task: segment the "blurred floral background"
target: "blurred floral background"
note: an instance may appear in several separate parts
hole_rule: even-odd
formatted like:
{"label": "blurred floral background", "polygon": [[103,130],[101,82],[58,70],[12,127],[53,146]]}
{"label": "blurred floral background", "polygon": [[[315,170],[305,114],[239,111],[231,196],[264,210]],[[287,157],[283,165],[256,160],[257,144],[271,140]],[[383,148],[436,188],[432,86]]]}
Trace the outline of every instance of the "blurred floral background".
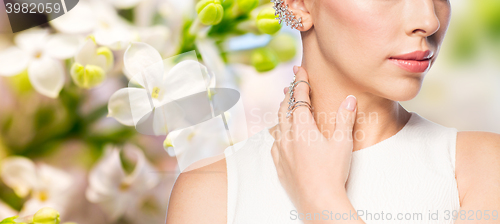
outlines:
{"label": "blurred floral background", "polygon": [[[44,25],[14,34],[10,30],[7,17],[0,16],[0,220],[13,216],[28,217],[32,220],[48,212],[39,210],[48,207],[56,209],[62,222],[89,223],[164,223],[168,200],[174,181],[180,171],[176,160],[182,147],[223,149],[228,140],[207,135],[199,126],[164,136],[151,136],[139,134],[135,129],[126,107],[129,103],[120,90],[127,87],[133,71],[127,52],[147,52],[155,57],[166,58],[194,50],[198,59],[214,77],[217,87],[228,87],[239,90],[244,107],[248,136],[277,123],[275,115],[283,96],[282,91],[292,78],[292,65],[300,65],[301,55],[300,37],[299,32],[278,24],[271,3],[266,0],[81,0],[74,9]],[[438,60],[426,77],[420,94],[411,101],[401,102],[405,108],[443,125],[456,127],[460,130],[479,130],[500,133],[500,0],[452,0],[452,20]]]}

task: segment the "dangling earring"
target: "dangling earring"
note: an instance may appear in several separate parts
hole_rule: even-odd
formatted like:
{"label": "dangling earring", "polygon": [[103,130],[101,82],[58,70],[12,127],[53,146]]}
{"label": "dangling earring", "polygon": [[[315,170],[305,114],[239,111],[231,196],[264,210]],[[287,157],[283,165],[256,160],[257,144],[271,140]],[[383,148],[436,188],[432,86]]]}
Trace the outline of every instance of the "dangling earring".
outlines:
{"label": "dangling earring", "polygon": [[285,7],[283,0],[271,0],[272,4],[273,2],[274,4],[273,8],[276,10],[275,15],[275,16],[278,15],[279,17],[275,19],[278,19],[280,24],[283,22],[287,25],[291,26],[292,29],[296,29],[299,27],[303,27],[302,23],[301,22],[301,17],[297,19],[296,20],[295,16],[292,11],[288,10],[288,3]]}

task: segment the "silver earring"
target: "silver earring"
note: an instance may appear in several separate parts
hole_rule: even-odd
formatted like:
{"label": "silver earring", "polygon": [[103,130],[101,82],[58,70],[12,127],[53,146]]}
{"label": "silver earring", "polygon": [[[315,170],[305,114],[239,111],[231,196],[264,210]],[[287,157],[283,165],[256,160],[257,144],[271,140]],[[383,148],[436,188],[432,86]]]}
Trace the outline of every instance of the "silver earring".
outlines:
{"label": "silver earring", "polygon": [[275,19],[279,19],[279,24],[284,23],[289,26],[293,29],[293,28],[297,29],[299,27],[303,27],[302,23],[301,22],[301,17],[297,19],[291,10],[288,10],[288,5],[285,6],[283,0],[271,0],[272,4],[273,2],[274,4],[273,8],[275,9],[275,16],[278,15],[279,17]]}

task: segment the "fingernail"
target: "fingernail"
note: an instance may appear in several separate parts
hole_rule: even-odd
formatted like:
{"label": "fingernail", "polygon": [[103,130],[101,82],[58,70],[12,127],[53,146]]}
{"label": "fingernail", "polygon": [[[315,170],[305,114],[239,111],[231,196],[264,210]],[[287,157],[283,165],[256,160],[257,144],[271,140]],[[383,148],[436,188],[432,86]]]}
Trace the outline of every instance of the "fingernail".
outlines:
{"label": "fingernail", "polygon": [[284,91],[285,96],[288,91],[288,87],[286,87],[285,86]]}
{"label": "fingernail", "polygon": [[346,105],[345,108],[346,109],[350,111],[354,111],[356,105],[356,101],[357,101],[355,96],[351,95],[350,95],[346,97],[345,102],[346,102],[345,105]]}
{"label": "fingernail", "polygon": [[297,73],[299,69],[299,67],[298,66],[294,66],[293,69],[294,74],[298,74]]}

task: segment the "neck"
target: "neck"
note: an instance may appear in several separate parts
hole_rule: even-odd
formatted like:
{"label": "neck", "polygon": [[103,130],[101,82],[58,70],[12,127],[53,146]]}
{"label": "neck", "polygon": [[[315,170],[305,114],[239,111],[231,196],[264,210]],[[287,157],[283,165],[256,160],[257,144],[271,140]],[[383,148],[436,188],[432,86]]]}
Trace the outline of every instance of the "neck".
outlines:
{"label": "neck", "polygon": [[316,40],[308,40],[314,38],[312,33],[305,33],[303,36],[303,55],[302,66],[307,72],[312,91],[310,97],[312,106],[314,107],[314,118],[321,133],[327,138],[332,137],[335,129],[335,118],[340,105],[348,95],[354,95],[357,99],[357,109],[355,123],[353,130],[353,142],[354,146],[353,151],[356,151],[368,147],[392,136],[402,129],[410,117],[410,113],[401,106],[398,101],[390,100],[370,93],[367,88],[358,85],[346,75],[333,63],[327,61],[317,44]]}

